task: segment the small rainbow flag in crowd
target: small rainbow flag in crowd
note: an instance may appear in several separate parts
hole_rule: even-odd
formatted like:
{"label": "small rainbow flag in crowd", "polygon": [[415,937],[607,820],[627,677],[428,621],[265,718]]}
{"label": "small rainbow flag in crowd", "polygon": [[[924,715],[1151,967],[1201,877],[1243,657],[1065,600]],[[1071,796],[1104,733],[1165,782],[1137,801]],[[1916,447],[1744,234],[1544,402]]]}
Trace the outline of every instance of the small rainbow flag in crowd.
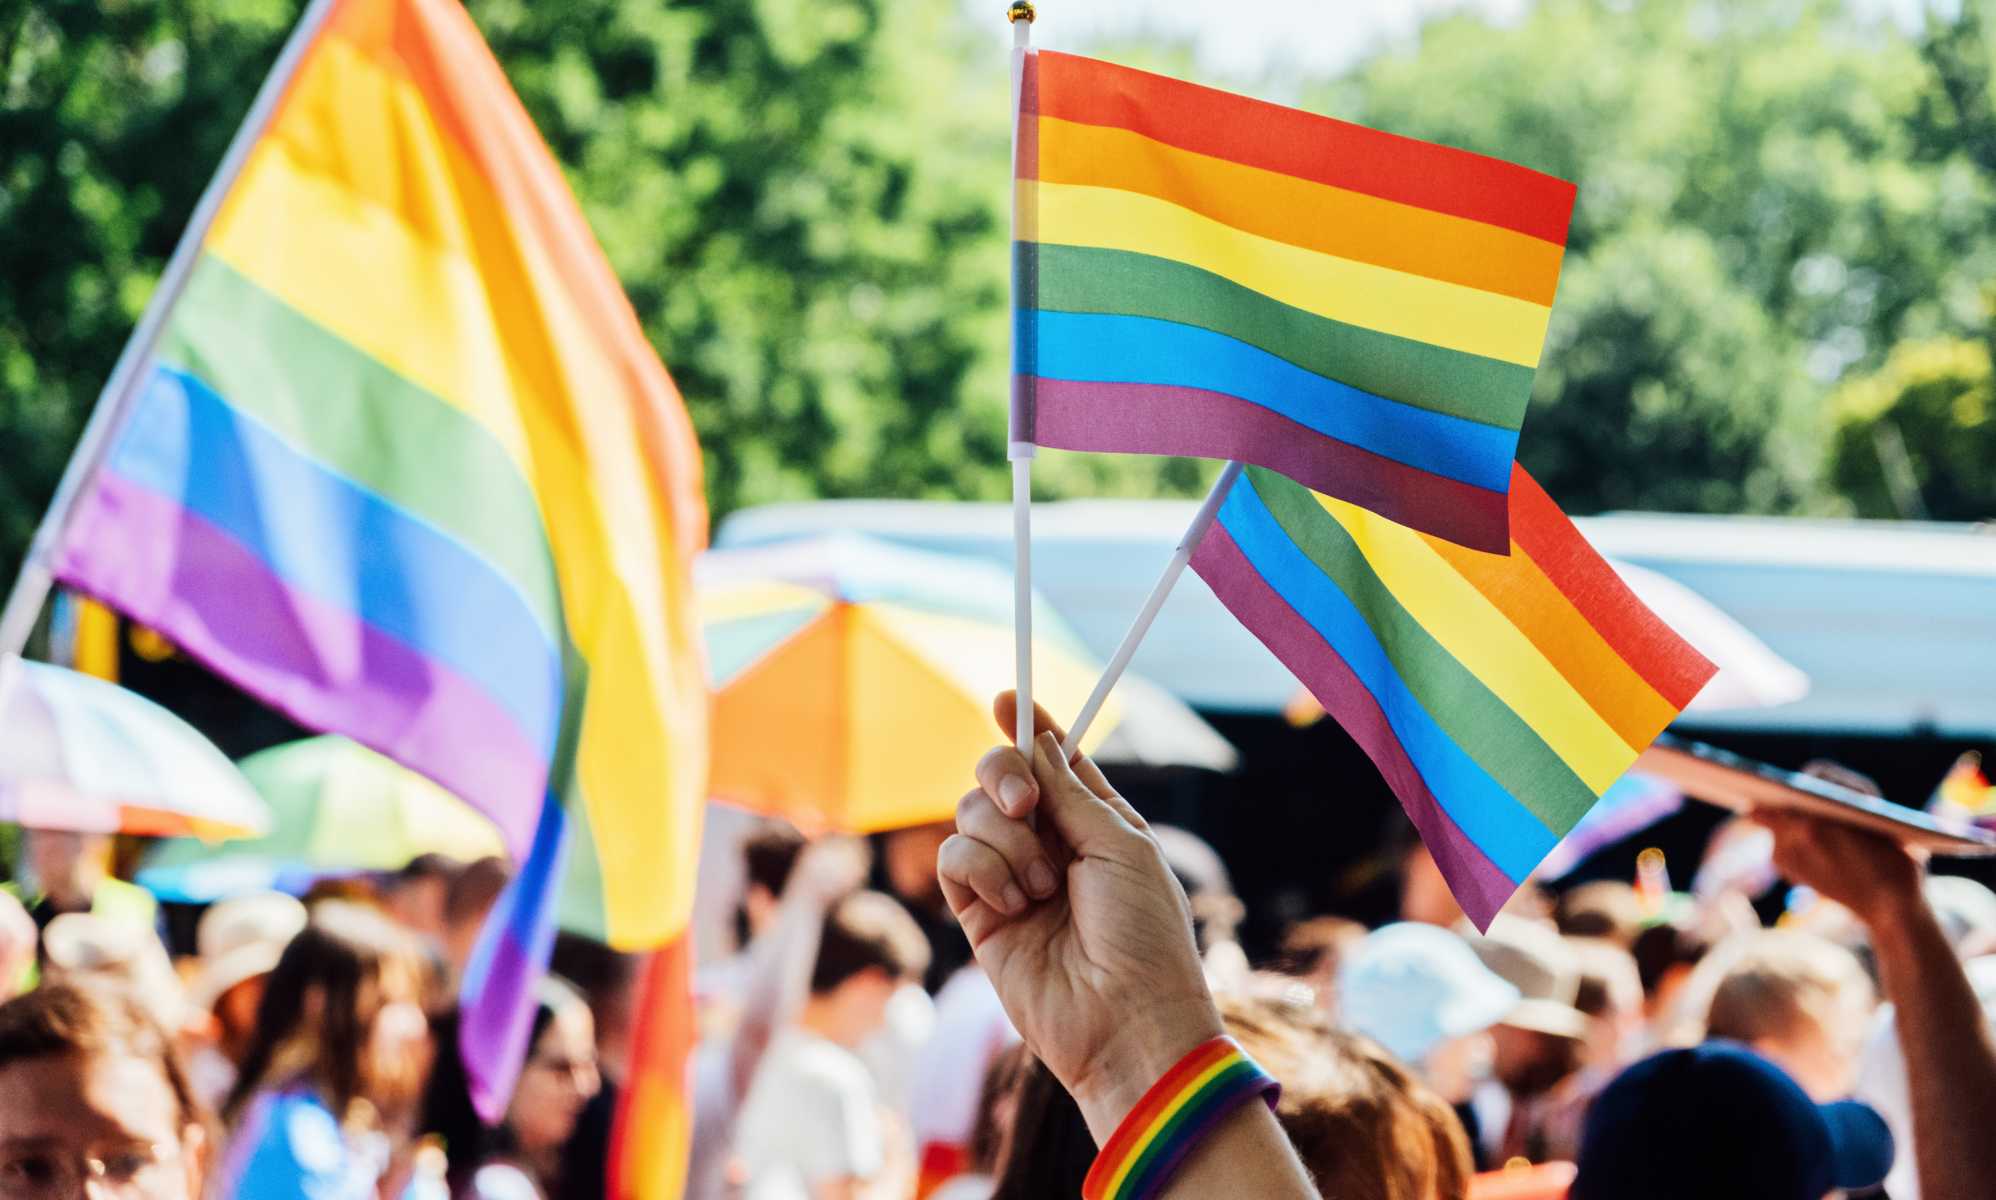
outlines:
{"label": "small rainbow flag in crowd", "polygon": [[502,1107],[524,1052],[532,977],[544,968],[566,862],[571,924],[631,949],[676,936],[688,920],[705,769],[706,695],[690,565],[707,536],[701,460],[689,419],[551,155],[457,0],[318,0],[286,53],[291,73],[233,179],[180,290],[164,289],[165,322],[123,424],[83,495],[54,562],[58,578],[168,635],[190,654],[308,727],[346,734],[429,776],[490,815],[523,865],[468,973],[465,1051],[482,1108]]}
{"label": "small rainbow flag in crowd", "polygon": [[1996,786],[1984,775],[1980,755],[1972,751],[1960,755],[1937,787],[1928,807],[1932,814],[1996,829]]}
{"label": "small rainbow flag in crowd", "polygon": [[1714,674],[1717,669],[1645,608],[1530,476],[1516,469],[1509,490],[1509,556],[1471,551],[1310,490],[1273,471],[1249,467],[1231,488],[1191,564],[1233,613],[1288,666],[1368,754],[1398,796],[1467,914],[1481,928]]}
{"label": "small rainbow flag in crowd", "polygon": [[1505,492],[1559,277],[1576,187],[1513,164],[1085,58],[1042,51],[1024,57],[1016,159],[1015,370],[1023,440],[1064,449],[1232,458],[1277,470],[1315,489],[1459,543],[1501,553],[1507,545]]}

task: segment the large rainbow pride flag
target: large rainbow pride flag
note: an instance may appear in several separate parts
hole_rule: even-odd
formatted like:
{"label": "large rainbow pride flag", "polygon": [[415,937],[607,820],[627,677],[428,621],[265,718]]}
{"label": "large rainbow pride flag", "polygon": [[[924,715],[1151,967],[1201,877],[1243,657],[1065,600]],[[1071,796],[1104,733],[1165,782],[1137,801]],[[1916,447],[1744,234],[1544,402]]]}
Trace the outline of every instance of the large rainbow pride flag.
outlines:
{"label": "large rainbow pride flag", "polygon": [[1025,440],[1057,448],[1233,458],[1281,471],[1308,486],[1465,545],[1501,552],[1507,544],[1505,492],[1557,285],[1576,191],[1572,184],[1505,162],[1081,57],[1040,51],[1024,56],[1016,160],[1015,385]]}
{"label": "large rainbow pride flag", "polygon": [[493,818],[524,869],[493,921],[468,979],[467,1065],[506,1090],[523,1049],[522,987],[544,964],[565,873],[571,925],[627,948],[653,946],[682,930],[689,916],[706,759],[706,690],[690,569],[707,536],[701,459],[688,416],[551,155],[457,0],[331,0],[306,19],[321,21],[211,225],[103,464],[87,485],[54,563],[58,578],[166,634],[193,656],[309,727],[346,734],[433,778]]}
{"label": "large rainbow pride flag", "polygon": [[1232,612],[1289,667],[1372,759],[1407,811],[1467,915],[1484,928],[1509,897],[1715,673],[1716,668],[1647,609],[1521,467],[1509,486],[1509,555],[1469,550],[1312,491],[1270,470],[1249,467],[1232,487],[1190,563]]}

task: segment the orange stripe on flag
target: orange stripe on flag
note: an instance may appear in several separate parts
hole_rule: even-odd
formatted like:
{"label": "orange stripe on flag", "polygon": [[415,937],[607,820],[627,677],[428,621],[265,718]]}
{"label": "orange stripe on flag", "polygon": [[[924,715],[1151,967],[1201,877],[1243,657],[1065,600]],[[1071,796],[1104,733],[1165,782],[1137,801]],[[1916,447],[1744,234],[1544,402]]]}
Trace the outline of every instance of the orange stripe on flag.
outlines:
{"label": "orange stripe on flag", "polygon": [[692,952],[690,936],[684,935],[652,954],[646,973],[634,1032],[630,1070],[613,1126],[606,1193],[610,1200],[679,1200],[686,1192],[691,1143],[692,1115],[689,1071],[697,1034],[692,992]]}

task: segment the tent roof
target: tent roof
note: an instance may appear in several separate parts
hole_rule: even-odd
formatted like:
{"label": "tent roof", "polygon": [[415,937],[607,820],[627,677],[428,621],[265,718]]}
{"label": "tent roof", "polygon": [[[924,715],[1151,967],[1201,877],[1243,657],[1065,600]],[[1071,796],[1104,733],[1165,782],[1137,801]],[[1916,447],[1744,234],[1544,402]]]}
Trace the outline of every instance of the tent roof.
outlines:
{"label": "tent roof", "polygon": [[[1808,697],[1780,708],[1700,715],[1703,727],[1892,734],[1924,729],[1959,737],[1996,737],[1996,527],[1932,523],[1615,513],[1576,522],[1602,552],[1675,578],[1729,613],[1814,681]],[[1189,502],[1089,500],[1034,506],[1035,584],[1099,656],[1108,656],[1137,610],[1196,506]],[[1202,582],[1187,574],[1132,667],[1201,708],[1277,712],[1295,692],[1294,678],[1225,612]],[[1006,505],[909,501],[832,501],[756,508],[733,514],[720,526],[718,546],[749,545],[835,529],[852,529],[923,548],[1010,562],[1010,510]]]}

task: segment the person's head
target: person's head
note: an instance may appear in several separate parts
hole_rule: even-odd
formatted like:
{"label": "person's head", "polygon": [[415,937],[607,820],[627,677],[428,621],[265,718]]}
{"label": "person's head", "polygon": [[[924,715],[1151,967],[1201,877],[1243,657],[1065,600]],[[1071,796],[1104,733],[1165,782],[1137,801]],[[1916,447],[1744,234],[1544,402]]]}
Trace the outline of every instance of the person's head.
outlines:
{"label": "person's head", "polygon": [[1710,942],[1696,931],[1671,923],[1660,923],[1644,928],[1631,948],[1644,989],[1646,1018],[1653,1023],[1659,1022],[1674,1011],[1684,987],[1710,948]]}
{"label": "person's head", "polygon": [[26,868],[35,888],[61,910],[84,910],[90,906],[99,883],[109,871],[112,840],[108,834],[25,828],[23,835]]}
{"label": "person's head", "polygon": [[1329,1015],[1337,1012],[1337,980],[1346,958],[1366,936],[1367,929],[1358,922],[1335,916],[1320,916],[1296,923],[1285,931],[1280,944],[1282,970],[1312,987],[1319,1009]]}
{"label": "person's head", "polygon": [[1547,1091],[1579,1067],[1580,1045],[1589,1031],[1589,1020],[1575,1005],[1580,983],[1580,968],[1571,947],[1550,925],[1501,915],[1471,945],[1486,966],[1518,990],[1521,999],[1493,1030],[1495,1076],[1516,1096],[1535,1096]]}
{"label": "person's head", "polygon": [[1429,1085],[1453,1103],[1465,1100],[1475,1081],[1487,1070],[1490,1053],[1489,1029],[1516,1008],[1521,998],[1517,988],[1489,969],[1457,934],[1429,924],[1407,922],[1387,926],[1370,934],[1349,953],[1339,979],[1341,1019],[1346,1026],[1384,1045],[1397,1059],[1422,1073]]}
{"label": "person's head", "polygon": [[1226,998],[1221,1007],[1229,1034],[1283,1086],[1277,1109],[1278,1120],[1322,1195],[1347,1200],[1462,1200],[1473,1168],[1468,1140],[1450,1104],[1369,1039],[1331,1029],[1317,1012],[1262,1000]]}
{"label": "person's head", "polygon": [[1937,916],[1950,943],[1963,960],[1996,953],[1996,892],[1976,881],[1965,877],[1933,875],[1925,880],[1923,888],[1927,900]]}
{"label": "person's head", "polygon": [[1862,1190],[1882,1182],[1893,1160],[1893,1140],[1880,1116],[1854,1101],[1818,1105],[1776,1066],[1740,1046],[1711,1044],[1663,1052],[1626,1069],[1594,1101],[1585,1124],[1571,1200],[1822,1200],[1837,1189]]}
{"label": "person's head", "polygon": [[892,896],[864,891],[847,896],[826,914],[811,982],[805,1020],[825,1038],[853,1047],[881,1028],[891,996],[901,984],[919,979],[928,964],[930,948],[918,925]]}
{"label": "person's head", "polygon": [[39,949],[39,931],[20,900],[11,892],[0,891],[0,1002],[10,999],[27,985]]}
{"label": "person's head", "polygon": [[564,931],[557,935],[550,965],[553,974],[570,983],[586,999],[594,1024],[598,1060],[604,1073],[615,1083],[627,1078],[631,1039],[635,1027],[645,957],[641,954],[620,952],[597,940]]}
{"label": "person's head", "polygon": [[590,1010],[583,996],[560,977],[548,975],[537,985],[528,1054],[506,1114],[498,1126],[486,1126],[473,1106],[468,1079],[457,1046],[461,1019],[455,1011],[437,1017],[433,1033],[439,1049],[423,1095],[419,1129],[443,1139],[453,1192],[463,1191],[477,1170],[499,1156],[514,1155],[539,1168],[551,1169],[574,1132],[585,1105],[601,1089]]}
{"label": "person's head", "polygon": [[454,972],[461,975],[473,952],[478,936],[487,916],[510,880],[511,871],[504,859],[493,855],[473,861],[458,872],[446,892],[444,906],[443,951]]}
{"label": "person's head", "polygon": [[53,983],[0,1004],[0,1196],[10,1200],[69,1199],[86,1195],[85,1182],[95,1173],[130,1200],[199,1200],[211,1143],[207,1122],[164,1033],[135,1005],[112,992]]}
{"label": "person's head", "polygon": [[1235,941],[1237,928],[1245,914],[1245,908],[1235,893],[1230,874],[1217,851],[1206,840],[1180,827],[1158,824],[1150,827],[1167,864],[1185,894],[1192,913],[1195,940],[1202,953]]}
{"label": "person's head", "polygon": [[387,913],[406,928],[425,938],[441,942],[446,935],[448,898],[451,887],[461,867],[457,861],[439,853],[425,853],[413,859],[399,870],[390,874],[381,884],[381,905]]}
{"label": "person's head", "polygon": [[1817,1101],[1847,1097],[1855,1080],[1856,1065],[1875,1000],[1873,984],[1851,951],[1813,935],[1785,930],[1763,930],[1737,936],[1720,945],[1701,967],[1690,994],[1701,997],[1709,989],[1704,1025],[1706,1037],[1744,1043],[1781,1067]]}
{"label": "person's head", "polygon": [[745,884],[736,933],[738,943],[743,945],[765,931],[774,922],[781,897],[794,867],[806,843],[802,835],[787,823],[771,821],[752,832],[742,843]]}
{"label": "person's head", "polygon": [[1580,974],[1573,1006],[1588,1017],[1589,1027],[1581,1049],[1582,1065],[1602,1070],[1619,1070],[1632,1060],[1644,1030],[1643,995],[1639,973],[1632,955],[1613,942],[1591,938],[1568,938]]}
{"label": "person's head", "polygon": [[239,1065],[246,1053],[267,978],[291,940],[308,923],[305,907],[293,897],[277,892],[261,892],[228,899],[211,906],[201,918],[196,933],[199,966],[192,983],[190,999],[197,1008],[214,1016],[217,1046],[230,1061]]}
{"label": "person's head", "polygon": [[531,1159],[556,1153],[574,1131],[580,1112],[602,1086],[597,1061],[594,1023],[589,1006],[580,993],[559,979],[548,975],[537,990],[538,1003],[530,1048],[504,1122],[518,1150]]}
{"label": "person's head", "polygon": [[894,830],[882,836],[880,858],[884,879],[894,895],[912,907],[933,910],[945,909],[937,876],[937,862],[942,843],[955,833],[955,823],[946,821]]}
{"label": "person's head", "polygon": [[89,986],[106,986],[124,991],[161,1028],[177,1036],[193,1015],[181,982],[159,937],[149,925],[82,912],[65,912],[51,920],[41,936],[48,979]]}
{"label": "person's head", "polygon": [[297,1085],[310,1086],[342,1120],[364,1115],[357,1106],[364,1103],[379,1115],[398,1113],[415,1101],[429,1066],[428,1022],[423,1008],[428,970],[415,939],[380,913],[357,906],[328,902],[317,907],[307,925],[289,942],[267,979],[239,1077],[225,1107],[225,1116],[233,1122],[253,1095],[267,1087]]}
{"label": "person's head", "polygon": [[1573,887],[1560,896],[1555,907],[1555,919],[1559,933],[1567,936],[1602,939],[1627,949],[1634,945],[1645,924],[1645,914],[1642,900],[1631,884],[1617,880],[1602,880]]}

